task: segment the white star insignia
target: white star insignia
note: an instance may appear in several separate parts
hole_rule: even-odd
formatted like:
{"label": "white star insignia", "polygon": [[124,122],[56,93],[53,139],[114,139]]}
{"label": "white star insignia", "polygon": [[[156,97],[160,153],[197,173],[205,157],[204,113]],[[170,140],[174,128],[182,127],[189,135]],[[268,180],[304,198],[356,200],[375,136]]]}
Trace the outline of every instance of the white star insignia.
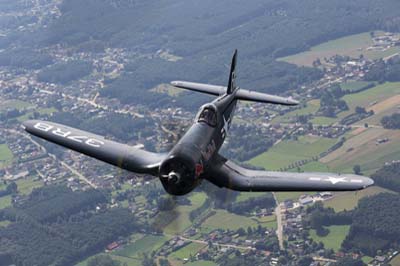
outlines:
{"label": "white star insignia", "polygon": [[328,177],[327,181],[332,182],[330,183],[335,184],[341,182],[347,183],[348,181],[347,182],[346,177]]}
{"label": "white star insignia", "polygon": [[[347,177],[335,177],[329,176],[328,178],[324,179],[320,177],[310,177],[309,180],[314,181],[322,181],[331,182],[332,184],[336,184],[341,182],[346,183],[350,182],[345,178]],[[361,180],[351,180],[351,182],[358,182]]]}
{"label": "white star insignia", "polygon": [[228,128],[228,124],[224,116],[223,115],[224,125],[224,130],[226,135],[227,135],[229,127]]}

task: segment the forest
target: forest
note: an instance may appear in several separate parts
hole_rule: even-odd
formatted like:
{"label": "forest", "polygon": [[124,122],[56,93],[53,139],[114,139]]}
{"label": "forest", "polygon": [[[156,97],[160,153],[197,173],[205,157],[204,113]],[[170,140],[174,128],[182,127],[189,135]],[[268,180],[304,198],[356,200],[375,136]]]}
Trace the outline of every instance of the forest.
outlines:
{"label": "forest", "polygon": [[38,81],[43,82],[53,83],[66,84],[70,82],[81,78],[91,73],[93,68],[91,64],[87,62],[78,60],[74,60],[72,61],[58,63],[49,66],[45,68],[40,71],[37,77]]}
{"label": "forest", "polygon": [[18,68],[35,69],[39,69],[44,67],[53,63],[53,60],[50,55],[44,53],[36,52],[29,48],[23,48],[11,49],[11,48],[4,51],[0,52],[0,66],[9,66]]}
{"label": "forest", "polygon": [[147,227],[136,223],[129,209],[105,209],[101,211],[95,211],[95,207],[106,203],[106,196],[100,191],[91,190],[84,192],[73,192],[66,187],[58,186],[49,186],[34,190],[30,196],[22,202],[0,212],[0,221],[5,220],[13,222],[6,227],[0,227],[0,266],[12,264],[19,266],[48,265],[66,266],[73,265],[81,260],[102,250],[110,243],[121,237],[128,236],[134,231]]}
{"label": "forest", "polygon": [[380,169],[375,173],[371,176],[376,184],[382,187],[398,192],[400,192],[400,163],[395,163],[387,165],[386,165]]}
{"label": "forest", "polygon": [[364,78],[367,81],[377,81],[381,83],[382,83],[386,81],[391,82],[395,82],[400,81],[400,57],[396,57],[391,59],[386,62],[383,60],[379,60],[374,63],[374,64],[366,74]]}
{"label": "forest", "polygon": [[[320,202],[306,209],[308,214],[304,225],[314,228],[319,236],[326,236],[329,232],[328,226],[335,225],[351,225],[349,233],[342,244],[342,248],[347,251],[361,252],[369,256],[375,256],[378,250],[385,250],[391,247],[395,247],[399,245],[400,233],[400,225],[398,222],[400,218],[398,211],[400,207],[400,198],[397,194],[391,193],[383,193],[367,197],[361,199],[356,209],[351,211],[342,211],[337,213],[331,208],[324,208]],[[389,172],[384,168],[376,173],[383,172]]]}
{"label": "forest", "polygon": [[400,113],[395,113],[393,114],[388,116],[384,116],[381,120],[381,122],[384,128],[389,129],[400,129]]}
{"label": "forest", "polygon": [[382,193],[380,194],[364,198],[360,201],[357,208],[354,212],[352,217],[353,221],[348,235],[341,246],[347,250],[359,250],[370,256],[374,256],[378,250],[383,250],[397,245],[400,238],[400,225],[398,222],[400,218],[398,211],[400,207],[400,198],[398,195],[389,193]]}
{"label": "forest", "polygon": [[[316,69],[301,67],[282,62],[277,62],[275,58],[303,51],[316,44],[347,35],[379,29],[391,31],[400,30],[396,18],[400,5],[399,1],[387,0],[378,2],[371,0],[339,1],[320,1],[308,0],[300,2],[293,0],[276,1],[253,0],[246,5],[238,1],[223,0],[218,2],[207,0],[200,3],[196,1],[171,0],[127,1],[65,0],[61,6],[62,16],[40,32],[22,34],[19,38],[21,45],[27,40],[34,40],[33,47],[41,47],[56,44],[83,49],[100,51],[105,47],[122,47],[133,53],[127,60],[129,63],[120,77],[109,81],[101,95],[120,99],[124,103],[136,104],[145,103],[164,105],[170,104],[168,97],[156,96],[148,90],[159,84],[178,79],[224,84],[228,81],[228,63],[235,47],[239,49],[239,84],[246,88],[267,92],[283,94],[290,89],[296,89],[306,83],[321,78],[322,72]],[[180,100],[174,103],[190,109],[194,104],[188,104],[188,98],[199,104],[201,96],[194,97],[189,93],[183,93]],[[161,50],[178,57],[176,60],[166,60],[158,56]]]}

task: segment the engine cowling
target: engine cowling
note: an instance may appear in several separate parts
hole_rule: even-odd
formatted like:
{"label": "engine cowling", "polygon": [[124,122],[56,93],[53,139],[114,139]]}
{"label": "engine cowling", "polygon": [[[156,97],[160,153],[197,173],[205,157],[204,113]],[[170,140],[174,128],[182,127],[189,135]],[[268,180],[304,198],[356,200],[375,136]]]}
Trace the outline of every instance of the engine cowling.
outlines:
{"label": "engine cowling", "polygon": [[198,170],[200,158],[200,154],[197,156],[197,153],[192,151],[191,153],[183,152],[178,152],[172,153],[161,163],[159,172],[160,174],[159,178],[165,190],[169,193],[173,195],[183,195],[188,193],[192,191],[201,181]]}

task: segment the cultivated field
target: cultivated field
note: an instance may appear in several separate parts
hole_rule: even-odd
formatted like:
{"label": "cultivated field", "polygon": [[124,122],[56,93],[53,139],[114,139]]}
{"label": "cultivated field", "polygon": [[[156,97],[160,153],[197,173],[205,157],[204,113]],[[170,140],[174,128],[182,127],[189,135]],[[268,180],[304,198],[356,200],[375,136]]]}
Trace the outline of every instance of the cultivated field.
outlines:
{"label": "cultivated field", "polygon": [[278,116],[271,121],[272,124],[290,122],[290,118],[301,115],[305,115],[312,114],[316,113],[320,107],[320,100],[318,100],[314,99],[307,102],[305,107],[300,109],[299,109],[289,112],[282,116]]}
{"label": "cultivated field", "polygon": [[20,110],[31,107],[34,107],[34,105],[30,103],[19,100],[8,100],[1,102],[0,111],[3,111],[10,108],[14,108]]}
{"label": "cultivated field", "polygon": [[206,246],[205,244],[195,243],[192,242],[186,246],[176,251],[171,254],[171,257],[179,259],[182,259],[189,258],[191,255],[194,256],[202,249]]}
{"label": "cultivated field", "polygon": [[113,252],[114,255],[131,258],[139,258],[141,257],[143,253],[147,253],[160,248],[168,239],[168,238],[164,236],[147,235],[142,238],[134,242],[123,247],[123,249]]}
{"label": "cultivated field", "polygon": [[[361,166],[362,171],[370,173],[373,172],[379,168],[387,161],[398,159],[400,155],[400,148],[398,144],[400,143],[400,131],[377,128],[369,128],[354,136],[346,141],[343,146],[321,159],[320,162],[326,164],[335,171],[344,172],[352,172],[353,166],[357,164]],[[378,144],[376,139],[385,139],[387,137],[389,141],[385,143]]]}
{"label": "cultivated field", "polygon": [[339,212],[345,210],[350,210],[354,209],[357,205],[359,200],[364,197],[374,195],[385,192],[391,192],[388,190],[377,186],[373,186],[368,188],[364,190],[353,192],[337,192],[335,193],[333,198],[324,202],[324,206],[327,207],[331,207],[336,211],[334,212]]}
{"label": "cultivated field", "polygon": [[236,230],[242,227],[242,228],[247,229],[247,227],[258,227],[258,222],[251,218],[244,216],[237,215],[223,210],[217,210],[215,215],[210,217],[204,221],[201,226],[202,230],[207,231],[211,231],[215,229],[225,229]]}
{"label": "cultivated field", "polygon": [[[341,116],[344,116],[350,113],[354,112],[356,106],[364,107],[367,109],[374,109],[374,105],[379,112],[386,107],[382,107],[382,102],[386,101],[392,97],[398,95],[400,91],[400,82],[388,82],[385,83],[359,93],[345,95],[343,98],[349,106],[350,111],[345,112],[341,113]],[[389,101],[390,105],[389,108],[393,107],[393,106],[397,105],[398,98],[397,97]]]}
{"label": "cultivated field", "polygon": [[7,144],[0,144],[0,168],[2,168],[7,166],[12,162],[13,156],[12,152],[11,151],[8,147]]}
{"label": "cultivated field", "polygon": [[257,156],[248,162],[254,165],[260,166],[270,170],[278,170],[283,167],[287,166],[297,161],[303,160],[310,159],[314,157],[327,150],[336,143],[336,139],[323,138],[311,136],[302,136],[296,141],[286,140],[273,147],[266,152]]}
{"label": "cultivated field", "polygon": [[[156,223],[159,223],[159,227],[162,228],[165,233],[174,235],[182,232],[192,225],[192,223],[189,218],[189,213],[193,210],[201,206],[206,199],[206,195],[203,193],[192,193],[190,199],[192,206],[184,206],[178,205],[174,210],[160,213],[157,217]],[[165,221],[168,224],[164,224]]]}
{"label": "cultivated field", "polygon": [[[322,60],[324,58],[328,58],[337,54],[342,55],[346,55],[352,57],[358,57],[362,54],[367,58],[372,59],[376,59],[385,57],[391,55],[400,51],[400,47],[394,47],[389,49],[385,51],[367,51],[367,48],[373,45],[373,42],[369,32],[364,33],[352,35],[337,39],[326,42],[316,46],[311,47],[309,51],[304,52],[289,56],[280,58],[277,60],[287,62],[303,66],[312,66],[313,61],[319,58]],[[375,32],[375,34],[379,34],[382,32]]]}
{"label": "cultivated field", "polygon": [[310,236],[314,241],[323,243],[325,248],[332,249],[335,251],[339,250],[343,241],[347,235],[349,231],[350,227],[349,225],[345,225],[341,226],[331,226],[327,227],[330,231],[328,235],[324,237],[321,237],[317,235],[315,230],[310,230]]}

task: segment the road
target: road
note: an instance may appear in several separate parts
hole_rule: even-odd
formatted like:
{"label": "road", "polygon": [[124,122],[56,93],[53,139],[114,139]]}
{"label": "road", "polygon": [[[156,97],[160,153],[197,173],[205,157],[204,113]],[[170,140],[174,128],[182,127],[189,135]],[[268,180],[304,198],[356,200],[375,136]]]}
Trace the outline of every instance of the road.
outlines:
{"label": "road", "polygon": [[[212,242],[212,244],[218,246],[222,247],[238,249],[245,250],[255,250],[255,248],[254,247],[246,246],[242,246],[230,244],[223,244],[215,242]],[[184,237],[179,235],[175,235],[165,234],[166,236],[173,237],[177,237],[183,240],[188,241],[195,243],[203,244],[208,245],[208,242],[204,240],[196,239],[192,239]]]}
{"label": "road", "polygon": [[[61,96],[65,99],[82,102],[90,105],[98,109],[104,110],[107,111],[112,111],[116,113],[125,114],[129,114],[135,117],[143,118],[145,116],[143,115],[138,113],[130,110],[125,110],[121,109],[113,110],[107,106],[96,103],[96,101],[98,97],[98,92],[95,96],[93,100],[77,97],[63,93],[61,93]],[[56,94],[55,92],[41,89],[40,92],[52,95]]]}
{"label": "road", "polygon": [[277,199],[276,194],[274,191],[273,194],[277,206],[275,209],[275,213],[277,221],[277,228],[276,233],[278,238],[280,250],[284,250],[283,231],[282,217],[280,205],[278,200]]}

